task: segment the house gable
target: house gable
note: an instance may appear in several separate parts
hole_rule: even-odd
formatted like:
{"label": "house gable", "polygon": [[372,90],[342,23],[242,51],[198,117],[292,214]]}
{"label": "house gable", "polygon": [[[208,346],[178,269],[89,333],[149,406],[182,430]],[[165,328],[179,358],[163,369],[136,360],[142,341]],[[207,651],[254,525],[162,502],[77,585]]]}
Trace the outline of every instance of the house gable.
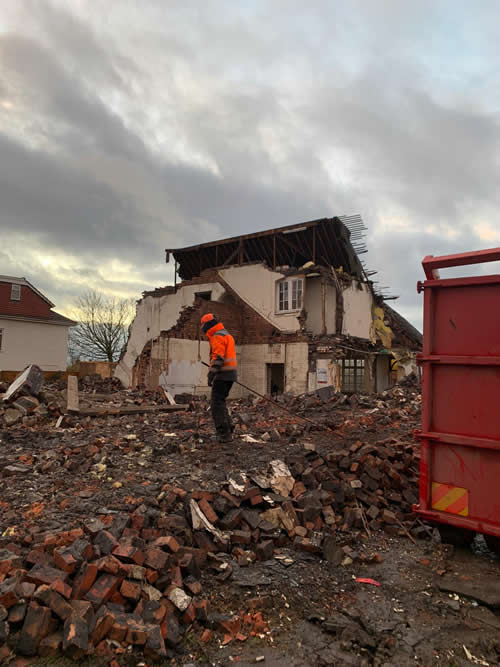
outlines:
{"label": "house gable", "polygon": [[6,277],[2,277],[0,281],[0,314],[21,317],[28,317],[50,319],[52,315],[51,307],[53,304],[34,288],[26,280]]}

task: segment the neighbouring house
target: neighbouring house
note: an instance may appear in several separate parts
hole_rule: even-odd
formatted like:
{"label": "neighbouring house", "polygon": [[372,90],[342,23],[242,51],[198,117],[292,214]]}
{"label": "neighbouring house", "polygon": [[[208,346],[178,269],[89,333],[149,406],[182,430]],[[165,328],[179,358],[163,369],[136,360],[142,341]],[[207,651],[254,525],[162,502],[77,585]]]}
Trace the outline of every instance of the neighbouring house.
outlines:
{"label": "neighbouring house", "polygon": [[[291,392],[297,394],[330,387],[330,391],[383,391],[407,374],[416,370],[415,355],[421,348],[421,334],[378,295],[359,258],[348,227],[339,217],[302,223],[189,247],[166,250],[166,260],[175,260],[175,284],[143,293],[137,304],[136,316],[130,328],[128,342],[114,374],[128,387],[143,385],[150,388],[162,386],[174,393],[207,393],[207,368],[201,364],[209,359],[209,345],[200,332],[200,317],[207,312],[213,312],[236,338],[239,380],[261,393]],[[242,396],[246,392],[235,385],[231,396]],[[356,216],[353,234],[360,233]]]}
{"label": "neighbouring house", "polygon": [[65,371],[67,364],[68,336],[69,327],[74,326],[75,322],[53,311],[54,304],[26,279],[0,275],[0,371],[20,371],[30,364],[37,364],[43,371]]}

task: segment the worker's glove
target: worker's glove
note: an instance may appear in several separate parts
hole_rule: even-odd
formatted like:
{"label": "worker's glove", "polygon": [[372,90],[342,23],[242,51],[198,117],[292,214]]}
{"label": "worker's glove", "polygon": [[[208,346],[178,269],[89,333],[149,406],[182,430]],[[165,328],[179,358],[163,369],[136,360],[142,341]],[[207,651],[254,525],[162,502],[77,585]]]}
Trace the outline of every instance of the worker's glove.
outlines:
{"label": "worker's glove", "polygon": [[216,375],[216,371],[212,370],[209,370],[208,375],[208,386],[210,387],[212,386]]}

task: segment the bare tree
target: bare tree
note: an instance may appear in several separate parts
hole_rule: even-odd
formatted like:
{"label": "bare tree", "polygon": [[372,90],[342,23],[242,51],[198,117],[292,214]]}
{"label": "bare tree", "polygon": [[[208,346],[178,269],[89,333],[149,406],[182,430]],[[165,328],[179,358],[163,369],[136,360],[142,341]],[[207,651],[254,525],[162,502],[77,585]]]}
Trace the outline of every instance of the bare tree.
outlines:
{"label": "bare tree", "polygon": [[89,290],[75,300],[74,319],[79,323],[70,330],[70,344],[71,356],[79,359],[116,361],[127,339],[127,328],[135,312],[133,299],[123,299],[104,295],[94,290]]}

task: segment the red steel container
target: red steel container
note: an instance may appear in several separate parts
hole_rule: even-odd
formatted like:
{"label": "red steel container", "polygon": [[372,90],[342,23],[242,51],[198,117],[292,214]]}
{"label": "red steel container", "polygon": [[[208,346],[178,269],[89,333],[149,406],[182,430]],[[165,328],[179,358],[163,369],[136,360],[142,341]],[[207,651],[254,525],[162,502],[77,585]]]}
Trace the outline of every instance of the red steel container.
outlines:
{"label": "red steel container", "polygon": [[443,524],[500,537],[500,275],[487,275],[475,277],[440,279],[438,269],[500,260],[500,247],[494,249],[439,257],[427,256],[422,263],[427,280],[418,283],[417,290],[424,293],[424,324],[423,351],[419,358],[422,368],[422,430],[416,433],[421,441],[419,504],[415,509],[421,517]]}

